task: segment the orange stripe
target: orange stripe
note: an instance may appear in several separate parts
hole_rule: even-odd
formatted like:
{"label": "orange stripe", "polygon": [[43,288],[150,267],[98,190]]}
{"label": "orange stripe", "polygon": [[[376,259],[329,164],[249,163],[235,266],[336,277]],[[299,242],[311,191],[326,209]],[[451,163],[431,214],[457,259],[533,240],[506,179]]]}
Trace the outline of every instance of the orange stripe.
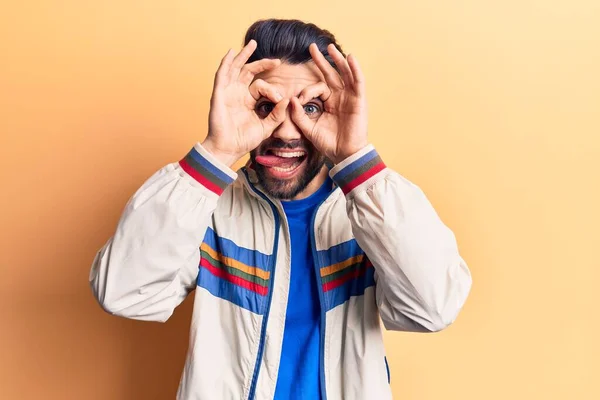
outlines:
{"label": "orange stripe", "polygon": [[224,256],[213,249],[206,243],[202,243],[201,250],[207,253],[216,260],[217,260],[228,266],[239,270],[251,275],[253,275],[261,278],[267,280],[270,278],[270,271],[265,271],[256,267],[249,266],[232,258]]}
{"label": "orange stripe", "polygon": [[320,273],[321,277],[324,277],[349,267],[357,263],[362,261],[364,257],[364,254],[362,255],[355,256],[344,261],[320,269]]}

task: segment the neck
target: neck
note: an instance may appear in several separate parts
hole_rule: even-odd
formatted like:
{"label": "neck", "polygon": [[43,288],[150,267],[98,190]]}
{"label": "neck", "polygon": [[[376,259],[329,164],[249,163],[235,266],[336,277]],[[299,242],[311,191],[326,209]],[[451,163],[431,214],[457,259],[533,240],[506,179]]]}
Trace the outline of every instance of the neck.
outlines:
{"label": "neck", "polygon": [[323,184],[326,180],[329,172],[329,170],[326,165],[323,165],[321,169],[317,175],[313,179],[304,189],[304,190],[299,193],[293,198],[290,200],[300,200],[308,197],[317,191]]}

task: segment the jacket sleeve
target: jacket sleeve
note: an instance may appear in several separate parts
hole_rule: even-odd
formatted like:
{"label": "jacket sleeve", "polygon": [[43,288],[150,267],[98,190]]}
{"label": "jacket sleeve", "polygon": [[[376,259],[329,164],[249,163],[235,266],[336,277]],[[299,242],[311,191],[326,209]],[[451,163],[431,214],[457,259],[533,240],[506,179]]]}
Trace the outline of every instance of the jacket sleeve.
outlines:
{"label": "jacket sleeve", "polygon": [[197,143],[182,161],[166,166],[147,180],[128,202],[121,217],[114,235],[97,254],[92,264],[89,281],[94,295],[102,307],[109,313],[129,318],[165,322],[175,309],[195,287],[200,257],[199,248],[222,191],[236,178],[236,173],[218,161]]}
{"label": "jacket sleeve", "polygon": [[374,148],[370,145],[337,165],[330,171],[330,175],[346,196],[347,211],[355,238],[375,268],[376,300],[384,326],[391,330],[430,332],[442,330],[453,322],[464,303],[470,290],[472,280],[468,267],[459,254],[454,234],[440,219],[421,189],[393,171],[387,168]]}

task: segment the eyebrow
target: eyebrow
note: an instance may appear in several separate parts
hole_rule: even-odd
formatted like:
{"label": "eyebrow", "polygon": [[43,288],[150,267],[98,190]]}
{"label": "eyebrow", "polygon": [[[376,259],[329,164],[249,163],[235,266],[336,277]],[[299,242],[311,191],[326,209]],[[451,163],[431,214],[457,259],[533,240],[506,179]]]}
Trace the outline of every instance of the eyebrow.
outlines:
{"label": "eyebrow", "polygon": [[325,103],[324,102],[320,97],[315,97],[308,100],[309,101],[314,101],[316,100],[321,103]]}
{"label": "eyebrow", "polygon": [[[267,97],[261,95],[261,97],[257,100],[256,101],[257,103],[262,101],[265,100],[272,103],[273,101]],[[315,101],[315,100],[321,103],[325,103],[324,102],[320,97],[315,97],[308,100],[309,101]],[[299,95],[302,91],[301,91],[297,94]]]}

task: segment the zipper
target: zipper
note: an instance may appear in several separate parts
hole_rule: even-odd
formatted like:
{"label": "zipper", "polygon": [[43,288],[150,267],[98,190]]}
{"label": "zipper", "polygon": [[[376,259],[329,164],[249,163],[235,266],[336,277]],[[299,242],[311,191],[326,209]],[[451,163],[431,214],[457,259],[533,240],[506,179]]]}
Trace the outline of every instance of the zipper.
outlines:
{"label": "zipper", "polygon": [[267,301],[268,302],[266,312],[263,317],[260,339],[257,357],[254,370],[249,393],[248,400],[253,400],[255,397],[257,383],[264,350],[264,345],[266,333],[266,328],[272,300],[272,294],[275,282],[275,271],[277,260],[277,256],[279,240],[280,222],[280,216],[277,208],[268,198],[268,197],[254,187],[250,182],[248,178],[247,172],[244,167],[243,171],[247,181],[252,190],[258,194],[262,198],[270,205],[274,215],[275,221],[275,236],[273,252],[273,262],[271,268],[271,276]]}
{"label": "zipper", "polygon": [[384,359],[386,368],[388,384],[390,384],[391,380],[391,378],[389,366],[386,355],[385,357],[384,355]]}
{"label": "zipper", "polygon": [[316,207],[311,218],[311,228],[310,232],[313,257],[315,265],[315,277],[317,281],[321,314],[320,323],[320,348],[319,352],[320,366],[319,370],[321,391],[321,400],[327,400],[327,396],[325,383],[324,356],[326,321],[325,301],[320,276],[320,266],[316,248],[315,227],[316,216],[321,206],[331,195],[336,190],[332,190],[332,192],[322,201]]}
{"label": "zipper", "polygon": [[[269,204],[273,212],[276,224],[275,231],[275,240],[273,254],[273,263],[271,272],[272,276],[268,296],[268,304],[266,312],[263,318],[259,348],[248,399],[249,400],[254,400],[258,376],[262,359],[264,348],[264,342],[266,334],[266,327],[270,310],[273,290],[279,238],[280,222],[280,216],[279,211],[275,204],[263,193],[255,187],[250,181],[246,168],[242,168],[246,181],[251,188],[256,193]],[[321,391],[321,400],[327,400],[325,383],[324,360],[324,345],[325,339],[326,317],[324,307],[325,300],[320,277],[320,269],[317,255],[315,233],[315,224],[316,216],[322,204],[328,200],[338,187],[334,183],[331,191],[328,196],[317,205],[311,219],[311,228],[310,232],[313,257],[315,264],[315,276],[317,283],[321,313],[320,324],[320,348],[319,352],[320,366],[319,370]]]}

